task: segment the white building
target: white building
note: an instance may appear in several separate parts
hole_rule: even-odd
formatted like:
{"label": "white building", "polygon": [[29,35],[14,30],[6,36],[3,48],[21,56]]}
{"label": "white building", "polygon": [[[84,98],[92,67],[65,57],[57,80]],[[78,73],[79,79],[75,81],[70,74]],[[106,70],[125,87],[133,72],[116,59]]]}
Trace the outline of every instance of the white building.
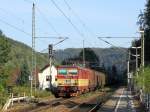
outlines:
{"label": "white building", "polygon": [[55,81],[55,77],[57,74],[57,70],[55,66],[52,66],[51,69],[51,77],[50,74],[50,66],[48,65],[46,66],[42,69],[40,73],[38,73],[39,84],[39,88],[43,90],[48,89],[50,89],[50,85],[52,85],[52,87],[57,87],[57,82]]}

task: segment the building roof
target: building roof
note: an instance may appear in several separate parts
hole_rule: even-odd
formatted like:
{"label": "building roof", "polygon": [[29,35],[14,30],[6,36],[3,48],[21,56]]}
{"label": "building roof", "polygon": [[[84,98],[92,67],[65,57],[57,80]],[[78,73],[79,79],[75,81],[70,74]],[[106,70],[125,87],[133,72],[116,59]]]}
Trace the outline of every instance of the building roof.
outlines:
{"label": "building roof", "polygon": [[[50,66],[49,64],[46,65],[39,71],[42,72]],[[52,65],[52,66],[56,67],[53,65]]]}

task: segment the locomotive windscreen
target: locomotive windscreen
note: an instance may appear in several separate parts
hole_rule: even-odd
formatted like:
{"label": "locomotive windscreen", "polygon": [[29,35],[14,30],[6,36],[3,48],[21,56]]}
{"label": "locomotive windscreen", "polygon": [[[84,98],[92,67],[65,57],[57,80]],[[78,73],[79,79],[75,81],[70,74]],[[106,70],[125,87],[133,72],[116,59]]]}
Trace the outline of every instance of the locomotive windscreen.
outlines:
{"label": "locomotive windscreen", "polygon": [[72,69],[68,70],[68,73],[71,74],[76,75],[78,73],[77,70],[78,69]]}
{"label": "locomotive windscreen", "polygon": [[74,68],[68,68],[70,69],[66,68],[62,68],[58,69],[58,74],[61,75],[68,75],[66,74],[71,75],[77,75],[78,74],[78,70]]}
{"label": "locomotive windscreen", "polygon": [[60,69],[59,68],[58,73],[63,75],[67,75],[67,70],[65,69]]}

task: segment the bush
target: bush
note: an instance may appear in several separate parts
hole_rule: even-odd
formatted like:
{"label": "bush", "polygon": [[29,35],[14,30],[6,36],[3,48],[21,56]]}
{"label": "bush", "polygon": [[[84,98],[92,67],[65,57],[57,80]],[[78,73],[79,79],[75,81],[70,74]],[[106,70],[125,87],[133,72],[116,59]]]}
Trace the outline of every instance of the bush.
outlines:
{"label": "bush", "polygon": [[[146,67],[144,70],[144,72],[141,70],[138,77],[135,78],[137,82],[138,87],[141,88],[145,89],[144,90],[145,93],[150,93],[150,67]],[[143,87],[144,87],[145,88],[143,88]]]}
{"label": "bush", "polygon": [[0,109],[3,107],[9,97],[9,94],[5,91],[1,91],[0,94]]}

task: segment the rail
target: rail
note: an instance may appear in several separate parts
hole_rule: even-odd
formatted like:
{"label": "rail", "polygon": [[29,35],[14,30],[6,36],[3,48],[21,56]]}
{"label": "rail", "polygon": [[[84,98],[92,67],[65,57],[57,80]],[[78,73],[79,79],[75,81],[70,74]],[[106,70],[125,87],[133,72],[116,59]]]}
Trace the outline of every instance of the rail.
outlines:
{"label": "rail", "polygon": [[99,103],[97,104],[90,110],[87,112],[96,112],[96,110],[98,110],[102,104],[103,103]]}

